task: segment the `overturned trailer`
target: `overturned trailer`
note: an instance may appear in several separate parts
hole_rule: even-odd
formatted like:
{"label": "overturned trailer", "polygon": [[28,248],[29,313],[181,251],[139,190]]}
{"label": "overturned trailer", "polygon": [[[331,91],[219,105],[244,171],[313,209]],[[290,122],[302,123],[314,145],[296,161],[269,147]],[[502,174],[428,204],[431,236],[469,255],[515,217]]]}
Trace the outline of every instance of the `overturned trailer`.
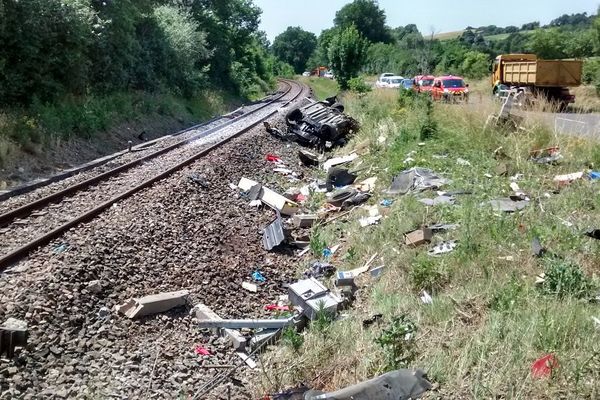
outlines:
{"label": "overturned trailer", "polygon": [[321,102],[314,101],[309,99],[309,104],[289,110],[286,115],[287,130],[287,134],[283,136],[290,140],[294,140],[302,145],[318,148],[322,150],[329,149],[337,145],[342,145],[346,143],[348,137],[358,131],[359,125],[356,120],[344,114],[344,107],[336,101],[336,96]]}

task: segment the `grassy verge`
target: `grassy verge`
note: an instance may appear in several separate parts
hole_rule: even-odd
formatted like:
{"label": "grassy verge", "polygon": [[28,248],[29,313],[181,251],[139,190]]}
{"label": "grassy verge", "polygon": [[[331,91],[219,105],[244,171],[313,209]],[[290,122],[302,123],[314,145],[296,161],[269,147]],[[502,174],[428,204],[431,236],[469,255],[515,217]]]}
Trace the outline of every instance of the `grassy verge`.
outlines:
{"label": "grassy verge", "polygon": [[207,91],[192,99],[184,99],[168,94],[151,94],[142,92],[118,93],[105,96],[89,96],[82,98],[68,98],[53,104],[34,103],[27,109],[9,109],[0,110],[0,163],[21,150],[28,151],[29,148],[47,148],[56,142],[77,138],[101,140],[105,132],[126,122],[141,122],[145,117],[154,116],[168,117],[190,123],[204,120],[224,112],[239,100],[226,93],[217,91]]}
{"label": "grassy verge", "polygon": [[337,81],[329,79],[324,78],[312,77],[300,77],[299,80],[304,83],[310,86],[313,90],[315,97],[319,100],[323,100],[334,95],[338,94],[339,90],[337,83]]}
{"label": "grassy verge", "polygon": [[[429,117],[426,100],[399,100],[395,92],[374,91],[363,97],[348,95],[345,99],[346,111],[360,120],[363,129],[340,153],[361,152],[361,179],[378,176],[378,186],[369,204],[378,206],[383,199],[395,200],[391,208],[378,207],[384,218],[378,226],[361,228],[356,220],[365,212],[360,210],[327,226],[317,228],[319,239],[328,245],[343,244],[331,261],[340,271],[356,268],[377,253],[375,264],[385,265],[385,273],[378,279],[362,275],[357,298],[347,317],[330,325],[311,327],[294,346],[282,345],[263,360],[269,367],[259,390],[262,393],[302,382],[327,390],[340,388],[400,367],[424,368],[438,387],[430,398],[475,399],[505,398],[520,399],[597,398],[600,390],[600,347],[592,316],[600,316],[598,306],[587,301],[595,294],[600,253],[599,242],[581,235],[586,228],[600,227],[598,184],[582,179],[556,192],[553,176],[600,166],[600,146],[581,138],[557,136],[535,121],[525,121],[525,128],[515,133],[494,129],[484,131],[483,126],[492,109],[437,104]],[[426,167],[453,181],[444,190],[467,190],[473,194],[458,196],[457,204],[427,207],[411,195],[395,197],[384,194],[395,174],[413,166]],[[435,222],[460,225],[458,229],[434,236],[434,244],[445,239],[460,240],[456,251],[440,257],[427,256],[427,247],[412,248],[405,246],[403,233]],[[486,201],[511,194],[509,177],[494,172],[501,163],[507,163],[511,175],[522,174],[518,184],[532,200],[522,212],[506,214],[493,211]],[[539,165],[528,160],[530,149],[560,145],[565,159],[557,166]],[[530,366],[536,359],[554,352],[560,366],[547,379],[533,379]],[[532,256],[530,242],[536,237],[562,259],[540,259]],[[364,328],[362,321],[380,313],[384,315],[380,323]],[[424,304],[419,297],[424,289],[433,297],[433,304]],[[544,271],[547,276],[544,286],[535,285],[536,276]],[[492,155],[500,146],[508,158],[500,161]],[[406,332],[414,332],[407,341]]]}

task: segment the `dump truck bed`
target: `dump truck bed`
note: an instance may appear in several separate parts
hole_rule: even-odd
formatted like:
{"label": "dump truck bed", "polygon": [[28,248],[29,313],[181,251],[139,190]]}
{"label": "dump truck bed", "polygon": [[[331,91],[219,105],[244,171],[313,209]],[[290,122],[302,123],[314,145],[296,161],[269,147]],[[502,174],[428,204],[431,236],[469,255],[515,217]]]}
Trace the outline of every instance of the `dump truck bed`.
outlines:
{"label": "dump truck bed", "polygon": [[535,61],[510,61],[504,62],[503,69],[503,83],[514,85],[528,86],[532,85],[540,87],[563,87],[578,86],[581,84],[582,68],[582,61],[578,60],[537,60]]}

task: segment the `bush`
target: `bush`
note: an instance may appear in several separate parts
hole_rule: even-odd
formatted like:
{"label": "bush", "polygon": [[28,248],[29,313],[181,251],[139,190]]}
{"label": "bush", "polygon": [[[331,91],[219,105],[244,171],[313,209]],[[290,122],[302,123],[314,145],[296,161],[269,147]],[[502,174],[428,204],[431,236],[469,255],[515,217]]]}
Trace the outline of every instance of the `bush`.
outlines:
{"label": "bush", "polygon": [[350,90],[357,93],[363,94],[372,91],[371,87],[366,84],[364,80],[360,77],[356,77],[349,80],[348,85]]}
{"label": "bush", "polygon": [[593,288],[593,284],[585,275],[580,267],[564,260],[554,258],[550,258],[545,261],[545,266],[544,271],[545,275],[545,279],[541,287],[542,293],[555,296],[561,298],[566,297],[583,298],[589,295]]}
{"label": "bush", "polygon": [[386,361],[385,371],[389,371],[409,367],[411,363],[415,360],[417,355],[416,346],[416,340],[417,326],[405,315],[393,318],[388,329],[383,330],[379,336],[374,340],[376,344],[382,347],[385,353]]}
{"label": "bush", "polygon": [[413,287],[418,291],[425,290],[430,292],[434,292],[439,289],[440,289],[448,282],[449,278],[448,274],[442,266],[437,264],[435,260],[423,257],[415,259],[415,263],[408,274]]}

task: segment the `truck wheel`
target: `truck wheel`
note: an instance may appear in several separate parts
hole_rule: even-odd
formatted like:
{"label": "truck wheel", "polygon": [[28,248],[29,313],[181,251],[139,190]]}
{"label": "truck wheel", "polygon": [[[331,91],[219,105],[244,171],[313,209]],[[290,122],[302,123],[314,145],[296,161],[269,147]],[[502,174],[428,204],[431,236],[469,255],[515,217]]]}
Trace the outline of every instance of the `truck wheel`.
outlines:
{"label": "truck wheel", "polygon": [[288,111],[285,118],[287,123],[289,124],[293,124],[298,122],[302,120],[303,116],[303,115],[302,111],[298,108],[297,107]]}

